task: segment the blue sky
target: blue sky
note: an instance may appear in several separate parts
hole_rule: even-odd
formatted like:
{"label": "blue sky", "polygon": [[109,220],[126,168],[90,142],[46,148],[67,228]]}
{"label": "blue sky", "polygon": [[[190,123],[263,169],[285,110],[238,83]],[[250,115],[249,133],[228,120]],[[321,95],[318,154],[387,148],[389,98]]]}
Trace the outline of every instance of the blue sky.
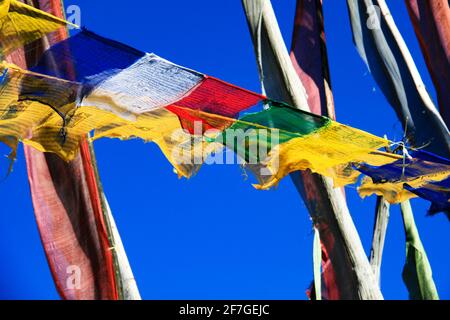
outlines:
{"label": "blue sky", "polygon": [[[286,178],[274,191],[257,191],[244,179],[240,167],[230,165],[205,166],[192,180],[178,180],[170,165],[155,145],[136,141],[123,142],[105,139],[95,143],[101,178],[143,298],[148,299],[306,299],[305,291],[312,278],[312,250],[313,234],[308,214],[290,179]],[[209,74],[245,88],[259,92],[260,88],[253,50],[245,18],[239,1],[154,1],[136,0],[128,5],[111,5],[110,1],[72,0],[64,3],[80,5],[83,25],[100,34],[149,52],[153,52],[178,64]],[[22,148],[12,174],[0,184],[2,200],[0,232],[0,299],[58,299],[40,241],[33,213]],[[395,140],[402,138],[401,125],[362,62],[353,46],[345,1],[324,1],[325,26],[337,117],[340,122]],[[413,207],[418,227],[432,266],[437,287],[441,298],[450,299],[450,259],[447,255],[450,234],[447,219],[442,215],[431,218],[424,216],[429,204],[421,200],[412,200]],[[391,211],[381,275],[381,288],[386,299],[407,299],[407,292],[401,277],[405,256],[405,241],[399,208],[395,206]],[[374,215],[375,198],[360,199],[353,185],[347,188],[349,206],[367,253],[370,249]],[[434,96],[434,90],[427,72],[403,2],[390,0],[388,4],[410,48],[430,93]],[[285,41],[290,45],[295,7],[295,0],[273,1]],[[6,172],[7,161],[1,160],[1,168]],[[7,154],[7,148],[0,145],[0,154]]]}

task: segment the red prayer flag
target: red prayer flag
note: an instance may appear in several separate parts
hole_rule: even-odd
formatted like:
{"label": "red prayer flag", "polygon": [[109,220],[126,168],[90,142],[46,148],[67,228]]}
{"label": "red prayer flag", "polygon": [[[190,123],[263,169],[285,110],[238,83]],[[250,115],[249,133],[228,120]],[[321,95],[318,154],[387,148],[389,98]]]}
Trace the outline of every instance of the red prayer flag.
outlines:
{"label": "red prayer flag", "polygon": [[450,89],[450,50],[450,9],[448,0],[435,0],[429,1],[409,0],[405,0],[411,20],[412,22],[429,71],[436,89],[440,112],[447,126],[450,127]]}
{"label": "red prayer flag", "polygon": [[[323,17],[321,0],[297,0],[296,12],[290,58],[308,96],[308,104],[312,113],[329,117],[335,119],[334,104],[329,75]],[[316,214],[315,222],[319,231],[322,245],[322,293],[323,299],[335,300],[356,298],[357,291],[349,263],[344,256],[345,248],[340,245],[342,241],[337,241],[338,230],[332,227],[336,225],[335,221],[326,221],[324,211],[332,212],[327,196],[322,193],[316,175],[306,172],[300,172],[295,175],[294,183],[301,193],[309,211]],[[311,292],[315,291],[310,289],[306,292],[311,299]]]}
{"label": "red prayer flag", "polygon": [[[118,295],[115,280],[112,254],[104,220],[102,204],[88,143],[85,139],[81,144],[81,150],[76,158],[68,164],[53,154],[45,154],[24,145],[27,164],[29,180],[35,214],[41,238],[49,265],[57,289],[62,299],[77,300],[108,299],[114,300],[118,299]],[[26,62],[31,63],[36,61],[44,47],[43,42],[32,44],[23,55],[24,50],[18,50],[9,57],[11,61],[22,67],[26,67]],[[59,17],[63,17],[63,6],[61,0],[38,0],[27,4],[32,4],[36,7]],[[62,40],[67,37],[67,32],[64,28],[47,37],[49,45]]]}

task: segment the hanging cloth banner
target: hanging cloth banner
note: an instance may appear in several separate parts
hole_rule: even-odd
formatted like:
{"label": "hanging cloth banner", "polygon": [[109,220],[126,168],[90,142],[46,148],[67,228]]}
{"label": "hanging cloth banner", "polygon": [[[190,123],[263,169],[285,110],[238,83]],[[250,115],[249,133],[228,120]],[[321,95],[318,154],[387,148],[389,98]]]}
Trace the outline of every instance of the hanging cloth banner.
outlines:
{"label": "hanging cloth banner", "polygon": [[[312,113],[325,116],[335,120],[334,100],[331,88],[324,25],[324,20],[321,0],[297,0],[290,56],[292,64],[306,91],[309,108]],[[304,200],[309,211],[322,218],[313,219],[320,225],[322,246],[323,271],[322,278],[322,294],[325,299],[336,300],[353,298],[357,290],[350,279],[351,272],[345,270],[346,263],[342,254],[335,253],[333,259],[334,263],[344,267],[339,268],[344,271],[336,275],[333,265],[328,257],[327,248],[336,251],[336,237],[330,230],[330,225],[323,217],[326,212],[332,213],[334,210],[328,201],[327,196],[316,190],[323,190],[317,176],[307,171],[302,171],[291,176]],[[308,292],[314,292],[314,282]]]}
{"label": "hanging cloth banner", "polygon": [[[125,139],[137,137],[158,143],[180,175],[189,177],[198,169],[205,157],[199,161],[187,162],[185,157],[178,158],[173,150],[181,144],[168,134],[182,128],[186,130],[182,135],[183,143],[203,145],[212,141],[226,146],[239,155],[256,175],[259,182],[258,188],[266,189],[275,185],[286,175],[295,171],[309,169],[313,172],[333,178],[337,187],[357,181],[358,174],[352,167],[352,163],[365,163],[372,166],[379,166],[394,162],[396,158],[384,153],[373,152],[388,145],[388,141],[324,118],[271,101],[260,95],[186,68],[178,66],[153,54],[147,54],[84,30],[75,36],[57,44],[44,53],[43,57],[31,71],[25,71],[13,65],[1,64],[0,71],[3,76],[1,102],[3,113],[0,123],[0,140],[13,147],[19,140],[41,151],[56,153],[67,161],[75,158],[81,141],[88,132],[96,130],[96,137],[111,137]],[[256,153],[245,140],[231,146],[226,136],[236,130],[245,131],[266,130],[267,137],[263,139],[257,134],[256,144],[263,144],[267,154],[261,155]],[[270,106],[267,110],[245,116],[238,120],[238,114],[263,101]],[[217,129],[216,136],[198,140],[195,136],[202,135],[206,129]],[[71,65],[74,78],[69,80],[71,72],[54,68],[56,59],[68,69]],[[189,160],[198,159],[196,155],[188,148]],[[201,134],[195,131],[196,122],[201,122]],[[274,143],[272,139],[276,132],[277,138]]]}
{"label": "hanging cloth banner", "polygon": [[[265,167],[264,174],[258,173],[259,187],[265,189],[270,188],[290,172],[307,169],[335,178],[336,184],[344,185],[355,181],[354,171],[349,174],[345,169],[352,162],[366,162],[376,165],[389,163],[395,160],[388,156],[371,161],[373,157],[370,153],[390,143],[386,140],[336,122],[324,117],[316,116],[272,101],[269,109],[236,119],[203,111],[208,110],[224,114],[234,114],[238,111],[251,106],[261,100],[261,96],[227,84],[213,78],[207,78],[184,98],[166,107],[159,105],[146,112],[138,113],[125,102],[122,106],[122,112],[118,113],[117,109],[110,107],[118,104],[112,100],[108,107],[90,106],[76,107],[76,103],[72,102],[81,85],[77,83],[28,72],[6,64],[0,72],[8,70],[8,78],[3,85],[4,93],[0,98],[0,103],[5,106],[5,113],[0,122],[0,138],[4,141],[19,139],[41,151],[54,152],[64,159],[69,160],[76,156],[80,140],[88,132],[96,129],[95,139],[100,137],[129,138],[137,137],[158,143],[173,165],[179,170],[181,175],[190,176],[190,172],[184,170],[178,165],[184,163],[171,157],[174,153],[172,147],[177,147],[182,141],[170,141],[173,133],[182,128],[189,129],[194,128],[196,120],[203,127],[225,132],[214,140],[232,149],[243,159],[247,160],[250,168]],[[252,130],[262,130],[271,139],[266,141],[256,134],[256,143],[266,143],[267,154],[262,159],[247,145],[237,144],[231,146],[230,141],[220,140],[232,134],[237,130],[245,132]],[[177,72],[174,80],[166,79],[167,83],[175,83],[182,73]],[[42,88],[52,88],[61,99],[54,99],[51,91]],[[119,116],[123,112],[133,115],[133,119]],[[122,101],[133,101],[132,97],[121,96]],[[180,139],[185,139],[189,135],[185,132]],[[160,90],[154,92],[165,92],[164,85]],[[90,94],[82,101],[89,101]],[[278,139],[272,139],[276,133]],[[32,132],[27,131],[31,126]],[[96,94],[94,89],[92,95]]]}
{"label": "hanging cloth banner", "polygon": [[[110,300],[118,298],[118,291],[115,282],[111,246],[109,241],[103,216],[98,185],[89,148],[84,138],[80,143],[80,151],[73,161],[67,162],[52,154],[44,154],[31,147],[24,145],[30,187],[36,219],[42,242],[56,288],[62,299],[70,300],[88,300],[99,299]],[[26,50],[28,64],[33,65],[47,43],[51,44],[64,39],[67,35],[67,29],[60,28],[38,44],[34,45]],[[62,17],[63,13],[63,6],[60,0],[40,0],[35,3],[49,12]],[[14,106],[9,114],[10,120],[14,121]],[[59,67],[61,69],[73,70],[69,65]],[[49,88],[53,94],[56,94],[49,82]],[[44,109],[51,109],[46,105]]]}
{"label": "hanging cloth banner", "polygon": [[[284,177],[294,171],[308,170],[333,178],[336,185],[345,185],[354,182],[354,177],[346,175],[344,170],[339,169],[351,162],[360,162],[364,159],[373,151],[387,144],[387,140],[373,136],[362,131],[346,126],[326,118],[291,108],[283,104],[271,102],[269,108],[260,112],[244,115],[215,140],[221,141],[242,158],[246,160],[247,166],[256,176],[260,183],[256,188],[265,189],[273,187]],[[233,137],[233,133],[238,131],[249,132],[256,132],[250,140],[232,141],[227,136]],[[257,153],[262,149],[269,151],[266,157],[262,157]],[[199,114],[198,118],[208,122],[206,118]],[[275,142],[273,137],[276,132],[278,137]],[[392,162],[392,159],[385,158],[385,162]]]}
{"label": "hanging cloth banner", "polygon": [[404,282],[408,288],[410,300],[439,300],[439,296],[433,279],[432,270],[424,247],[420,238],[418,230],[414,221],[413,213],[409,201],[401,202],[401,208],[406,240],[406,260],[402,275]]}
{"label": "hanging cloth banner", "polygon": [[71,24],[64,20],[28,5],[15,0],[0,0],[0,56],[5,56],[11,53],[15,50],[23,47],[23,46],[41,38],[45,35]]}
{"label": "hanging cloth banner", "polygon": [[422,198],[427,200],[431,202],[432,204],[429,210],[429,214],[432,215],[436,214],[440,212],[444,212],[450,221],[450,177],[444,180],[439,182],[431,182],[419,188],[415,188],[407,184],[404,185],[404,188]]}
{"label": "hanging cloth banner", "polygon": [[386,200],[392,203],[397,203],[405,201],[415,197],[418,195],[433,202],[431,213],[448,210],[450,204],[448,201],[449,190],[450,160],[422,151],[414,151],[410,156],[387,165],[375,167],[365,164],[358,165],[358,170],[368,176],[363,181],[358,191],[362,197],[375,194],[385,197]]}
{"label": "hanging cloth banner", "polygon": [[447,127],[450,127],[450,89],[450,57],[450,8],[448,0],[434,0],[430,1],[410,0],[406,0],[405,2],[418,39],[429,71],[432,77],[433,82],[437,92],[437,97],[441,115],[446,123]]}
{"label": "hanging cloth banner", "polygon": [[[220,116],[234,118],[238,113],[251,107],[262,101],[264,97],[185,68],[176,65],[153,54],[147,54],[84,30],[76,35],[55,45],[45,52],[39,63],[32,69],[34,73],[27,73],[10,66],[8,81],[5,86],[13,91],[20,85],[19,101],[28,101],[28,110],[35,109],[45,115],[36,115],[38,120],[32,119],[25,125],[33,128],[32,122],[39,123],[31,138],[24,141],[40,150],[54,152],[68,160],[75,156],[79,139],[85,133],[96,129],[100,136],[112,136],[122,138],[137,136],[153,142],[159,140],[165,155],[172,155],[171,146],[166,146],[168,139],[162,140],[161,127],[150,123],[154,120],[173,117],[168,113],[157,109],[165,107],[179,116],[184,127],[189,123],[186,110],[198,110],[209,119],[215,119],[216,125],[211,127],[222,130],[233,122]],[[283,142],[290,142],[281,147],[282,165],[280,170],[274,170],[276,158],[270,155],[264,160],[269,172],[267,176],[258,175],[262,189],[275,185],[282,177],[294,170],[309,167],[314,171],[334,176],[338,184],[346,184],[355,177],[348,180],[331,171],[333,167],[344,164],[350,160],[359,161],[358,154],[365,154],[387,144],[386,140],[377,138],[374,142],[354,140],[356,144],[361,143],[360,147],[349,149],[349,158],[338,156],[339,152],[334,152],[335,159],[320,165],[318,159],[324,152],[308,155],[302,163],[290,151],[296,144],[299,149],[304,139],[291,139],[303,136],[301,127],[295,133],[295,126],[291,125],[284,130],[289,132]],[[287,108],[273,108],[287,114],[274,115],[275,111],[261,113],[260,119],[264,116],[275,116],[279,118],[296,115],[301,126],[314,119],[322,119],[323,125],[330,124],[328,130],[320,130],[327,136],[343,141],[354,133],[358,136],[362,133],[319,117],[305,117],[304,113]],[[64,71],[49,67],[56,60],[60,66],[74,65],[75,81],[70,81]],[[197,167],[183,168],[168,156],[181,175],[191,176]],[[179,129],[174,121],[167,121],[175,125],[163,127],[168,137],[169,130]],[[260,123],[255,119],[257,127],[263,126],[270,130],[279,128]],[[48,108],[39,107],[36,103],[45,104]],[[46,123],[41,123],[39,119],[46,117]],[[146,128],[146,132],[137,132],[140,128]],[[238,129],[252,129],[245,125]],[[208,122],[200,117],[196,121]],[[317,168],[313,168],[311,163],[317,163]],[[14,100],[14,91],[9,95]],[[141,126],[142,122],[147,122],[147,126]],[[127,134],[120,136],[119,131]],[[109,127],[114,124],[114,131]]]}
{"label": "hanging cloth banner", "polygon": [[[293,43],[293,51],[289,57],[273,8],[269,0],[243,0],[242,2],[251,34],[264,92],[272,98],[289,104],[302,110],[315,112],[332,109],[330,96],[326,101],[329,106],[315,104],[309,105],[314,98],[325,96],[320,91],[324,86],[322,82],[326,80],[326,53],[323,36],[321,41],[316,41],[322,33],[321,27],[322,19],[320,1],[297,1],[297,5]],[[309,171],[291,173],[292,180],[303,199],[311,217],[318,227],[321,240],[325,247],[331,262],[325,271],[335,269],[328,274],[335,277],[338,290],[333,290],[333,293],[338,292],[341,299],[382,299],[382,295],[377,285],[370,276],[370,267],[352,220],[343,193],[335,190],[329,180],[322,176],[313,174]],[[329,295],[330,299],[337,299],[337,295]],[[333,111],[326,115],[333,119]],[[320,66],[316,61],[321,61]]]}
{"label": "hanging cloth banner", "polygon": [[408,140],[413,147],[425,149],[443,157],[450,158],[450,138],[448,130],[427,92],[407,47],[395,25],[393,18],[384,0],[347,0],[354,42],[359,53],[388,101],[395,110],[399,119],[404,127]]}
{"label": "hanging cloth banner", "polygon": [[180,102],[182,106],[231,117],[236,117],[238,113],[260,102],[263,97],[192,70],[174,64],[153,54],[147,54],[118,42],[105,38],[84,29],[81,32],[53,46],[45,52],[42,59],[31,70],[38,73],[71,81],[63,72],[53,71],[47,67],[56,61],[62,65],[70,64],[75,66],[76,81],[84,86],[79,94],[80,105],[95,107],[116,113],[120,116],[130,118],[177,102],[186,96],[190,98]]}
{"label": "hanging cloth banner", "polygon": [[334,103],[330,85],[326,46],[324,28],[323,22],[322,1],[312,0],[297,0],[296,12],[290,57],[294,67],[305,88],[310,109],[312,113],[329,117],[335,119]]}

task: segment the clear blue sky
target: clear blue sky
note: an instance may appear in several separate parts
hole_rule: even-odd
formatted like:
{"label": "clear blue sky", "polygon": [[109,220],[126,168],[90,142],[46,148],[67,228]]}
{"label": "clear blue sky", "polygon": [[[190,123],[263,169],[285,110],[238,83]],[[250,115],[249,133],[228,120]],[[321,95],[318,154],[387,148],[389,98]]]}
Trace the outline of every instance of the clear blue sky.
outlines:
{"label": "clear blue sky", "polygon": [[[101,140],[95,143],[102,181],[120,231],[143,298],[148,299],[306,299],[305,291],[312,278],[312,247],[313,235],[308,214],[290,179],[286,178],[275,191],[257,191],[244,179],[238,166],[205,166],[192,180],[178,180],[171,167],[155,145],[134,141]],[[82,24],[97,33],[159,55],[174,62],[255,91],[260,89],[252,45],[240,1],[156,1],[138,0],[120,5],[113,1],[72,0],[65,3],[80,5],[82,12]],[[45,258],[34,218],[22,148],[12,175],[0,183],[2,201],[0,231],[0,298],[15,299],[58,299]],[[387,134],[391,140],[401,139],[401,126],[357,54],[352,43],[345,0],[324,1],[326,29],[332,80],[338,121],[380,135]],[[441,298],[450,298],[450,259],[447,253],[450,234],[449,224],[443,215],[432,218],[424,217],[429,203],[414,199],[413,204],[417,224],[434,272],[434,276]],[[391,211],[381,277],[382,291],[387,299],[406,299],[407,293],[401,277],[405,256],[405,246],[402,222],[398,206]],[[367,253],[370,249],[373,224],[375,198],[361,200],[352,186],[347,191],[349,205]],[[434,92],[409,21],[403,1],[391,0],[388,4],[414,56],[430,92]],[[285,41],[290,45],[295,7],[295,0],[273,1]],[[2,158],[0,167],[7,171],[7,162]],[[7,154],[7,148],[0,146],[0,154]]]}

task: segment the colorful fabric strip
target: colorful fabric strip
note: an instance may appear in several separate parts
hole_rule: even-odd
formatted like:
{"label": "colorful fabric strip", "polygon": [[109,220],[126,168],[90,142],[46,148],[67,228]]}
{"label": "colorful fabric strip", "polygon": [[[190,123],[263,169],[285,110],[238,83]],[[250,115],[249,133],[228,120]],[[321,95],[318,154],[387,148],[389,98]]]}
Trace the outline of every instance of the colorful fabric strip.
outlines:
{"label": "colorful fabric strip", "polygon": [[[396,159],[374,151],[388,145],[388,141],[324,118],[267,100],[270,105],[269,109],[236,119],[239,112],[246,110],[262,101],[265,97],[173,64],[153,54],[147,54],[111,40],[96,35],[84,29],[76,35],[51,47],[31,72],[9,65],[3,64],[0,71],[4,74],[1,102],[3,112],[0,122],[0,139],[13,147],[21,140],[42,151],[53,152],[68,160],[75,158],[80,141],[86,133],[96,129],[97,137],[106,136],[126,139],[137,137],[158,143],[180,175],[189,176],[196,172],[201,161],[182,163],[171,153],[178,143],[169,136],[169,130],[189,129],[183,135],[185,145],[189,146],[195,137],[196,120],[202,124],[202,130],[217,129],[220,134],[213,139],[230,148],[247,163],[248,167],[255,173],[259,183],[258,188],[269,188],[275,185],[286,175],[297,170],[308,170],[333,178],[337,186],[355,182],[358,174],[350,165],[363,162],[370,166],[381,166],[392,162]],[[250,142],[245,139],[236,144],[226,137],[236,131],[246,132],[257,131],[256,136]],[[55,68],[55,61],[61,61],[62,69]],[[260,154],[260,149],[266,150],[266,154]],[[412,187],[420,187],[414,182]],[[190,159],[198,158],[191,154]],[[261,136],[261,130],[267,130]]]}
{"label": "colorful fabric strip", "polygon": [[448,127],[450,127],[450,90],[447,89],[450,87],[450,8],[448,0],[435,0],[431,1],[409,0],[405,0],[406,4],[424,57],[431,75],[436,91],[441,114]]}
{"label": "colorful fabric strip", "polygon": [[[321,1],[309,0],[297,0],[290,58],[297,74],[305,88],[311,113],[327,116],[336,121],[333,95],[331,87],[324,27],[324,19]],[[322,295],[324,299],[338,300],[343,299],[352,299],[357,296],[358,289],[351,279],[352,271],[346,260],[345,253],[338,252],[342,241],[333,228],[332,216],[336,209],[332,207],[323,185],[319,182],[320,178],[310,172],[301,171],[291,175],[293,181],[301,195],[315,223],[320,231],[322,246],[323,271],[322,278]],[[333,263],[339,266],[335,271],[333,265],[328,258],[327,250],[331,252],[333,257]]]}
{"label": "colorful fabric strip", "polygon": [[396,182],[403,181],[410,181],[419,178],[417,177],[438,175],[441,173],[450,171],[450,160],[440,157],[424,151],[415,151],[410,153],[410,157],[405,156],[405,159],[399,160],[391,164],[380,167],[375,167],[364,164],[358,165],[358,170],[371,177],[374,183]]}
{"label": "colorful fabric strip", "polygon": [[44,52],[36,65],[29,68],[34,72],[73,81],[79,82],[87,85],[92,88],[104,80],[113,76],[132,65],[145,56],[145,52],[136,49],[121,43],[100,36],[84,28],[80,32],[62,41],[56,43]]}
{"label": "colorful fabric strip", "polygon": [[406,260],[402,275],[404,282],[408,289],[410,300],[439,300],[439,296],[433,278],[431,266],[427,256],[427,254],[423,245],[416,225],[410,203],[411,202],[407,201],[401,203],[401,208],[405,232],[406,244]]}
{"label": "colorful fabric strip", "polygon": [[[337,185],[345,185],[354,182],[358,175],[352,169],[346,172],[343,168],[352,162],[360,162],[364,159],[372,163],[383,164],[395,161],[389,157],[383,157],[382,161],[373,157],[376,161],[372,162],[371,152],[388,145],[389,141],[374,136],[359,130],[342,125],[327,118],[318,116],[289,107],[283,104],[267,101],[270,105],[269,109],[259,112],[245,115],[238,120],[174,106],[169,109],[176,113],[193,127],[195,121],[201,121],[204,129],[210,129],[225,130],[213,140],[222,144],[231,149],[244,161],[246,166],[254,173],[259,182],[255,187],[262,189],[267,189],[274,186],[283,178],[290,173],[299,170],[309,170],[333,178]],[[238,136],[239,132],[245,135]]]}
{"label": "colorful fabric strip", "polygon": [[321,2],[313,0],[299,0],[297,3],[296,11],[290,56],[293,65],[307,93],[308,104],[312,113],[327,116],[335,120],[335,115],[333,97],[328,79],[329,74],[324,31],[322,6]]}
{"label": "colorful fabric strip", "polygon": [[429,215],[434,215],[441,212],[445,213],[448,219],[450,220],[450,177],[444,180],[439,182],[433,182],[425,185],[419,188],[415,188],[407,184],[404,185],[404,188],[420,197],[429,201],[432,203],[429,210]]}
{"label": "colorful fabric strip", "polygon": [[[115,278],[117,274],[113,266],[113,257],[116,252],[120,252],[120,247],[115,245],[115,250],[110,250],[114,245],[109,241],[106,229],[101,200],[102,195],[99,191],[99,183],[95,173],[95,163],[85,138],[81,143],[79,155],[73,161],[68,163],[53,154],[44,154],[31,147],[24,145],[24,149],[31,195],[37,224],[44,249],[56,289],[62,298],[68,300],[105,300],[118,299],[120,284],[116,285]],[[31,47],[27,46],[26,54],[21,50],[16,50],[8,59],[22,67],[27,67],[24,63],[25,57],[28,63],[37,58],[47,43],[52,44],[68,37],[66,28],[60,28]],[[64,6],[60,0],[33,0],[36,6],[60,17],[64,17]],[[80,283],[74,283],[69,277],[75,273],[81,275]]]}
{"label": "colorful fabric strip", "polygon": [[[395,203],[402,202],[418,195],[433,202],[434,214],[438,208],[443,208],[439,211],[446,211],[445,202],[449,202],[444,198],[448,196],[448,186],[446,182],[450,174],[450,160],[422,151],[416,151],[411,153],[412,158],[407,157],[390,164],[378,167],[362,164],[358,166],[357,169],[369,177],[364,179],[358,191],[363,198],[374,193],[385,197],[388,202]],[[434,195],[437,191],[440,195]]]}
{"label": "colorful fabric strip", "polygon": [[132,65],[115,75],[105,80],[95,87],[90,94],[82,100],[81,106],[91,106],[110,111],[120,115],[127,114],[136,115],[151,111],[171,104],[181,99],[194,88],[203,80],[203,76],[200,74],[175,65],[153,54],[147,54]]}
{"label": "colorful fabric strip", "polygon": [[426,90],[409,52],[400,35],[384,0],[347,0],[354,42],[361,57],[363,59],[386,98],[395,110],[399,119],[404,126],[409,142],[413,147],[421,148],[450,159],[450,139],[449,132]]}
{"label": "colorful fabric strip", "polygon": [[[274,185],[287,174],[295,170],[310,170],[335,178],[339,184],[346,184],[354,181],[337,173],[337,167],[346,165],[353,161],[365,161],[369,153],[388,144],[386,140],[334,122],[328,119],[290,108],[284,105],[274,104],[267,110],[254,114],[250,114],[239,120],[184,107],[196,104],[198,108],[214,108],[233,113],[249,103],[257,102],[262,97],[209,77],[204,83],[212,88],[202,92],[202,85],[176,103],[166,108],[138,114],[132,120],[94,106],[77,106],[76,102],[63,106],[48,107],[53,102],[39,93],[42,88],[42,83],[52,83],[50,87],[70,97],[79,91],[79,83],[67,81],[27,72],[11,65],[3,67],[8,69],[8,78],[0,101],[6,110],[2,117],[0,135],[7,142],[11,137],[33,146],[42,151],[53,152],[68,160],[73,159],[77,152],[79,142],[86,133],[95,130],[99,136],[107,136],[125,139],[135,137],[158,143],[182,176],[190,176],[196,171],[200,161],[182,166],[178,160],[173,158],[171,150],[178,144],[171,140],[172,134],[188,123],[195,127],[195,121],[201,120],[214,128],[225,130],[225,135],[237,130],[245,132],[252,129],[263,129],[271,134],[275,132],[279,134],[276,142],[273,146],[271,141],[265,141],[268,153],[264,158],[260,158],[248,147],[238,143],[234,151],[247,160],[251,159],[249,169],[255,168],[251,165],[262,166],[268,170],[264,175],[259,171],[257,177],[260,182],[260,188],[268,188]],[[38,89],[33,97],[32,90],[34,81]],[[26,88],[27,95],[18,94]],[[229,141],[224,141],[225,145],[229,146]],[[265,140],[258,138],[260,144]]]}
{"label": "colorful fabric strip", "polygon": [[0,55],[5,56],[17,49],[23,46],[41,38],[48,33],[55,31],[70,24],[66,21],[51,15],[15,0],[0,0]]}
{"label": "colorful fabric strip", "polygon": [[176,102],[180,106],[201,110],[229,117],[237,117],[239,112],[256,104],[262,100],[262,96],[234,86],[222,81],[176,65],[153,54],[148,54],[109,39],[105,38],[84,29],[81,32],[53,46],[45,52],[42,59],[32,70],[38,73],[69,80],[65,72],[54,68],[56,60],[60,66],[71,65],[77,81],[82,84],[82,90],[77,94],[82,106],[95,106],[131,118],[135,115],[167,106]]}

